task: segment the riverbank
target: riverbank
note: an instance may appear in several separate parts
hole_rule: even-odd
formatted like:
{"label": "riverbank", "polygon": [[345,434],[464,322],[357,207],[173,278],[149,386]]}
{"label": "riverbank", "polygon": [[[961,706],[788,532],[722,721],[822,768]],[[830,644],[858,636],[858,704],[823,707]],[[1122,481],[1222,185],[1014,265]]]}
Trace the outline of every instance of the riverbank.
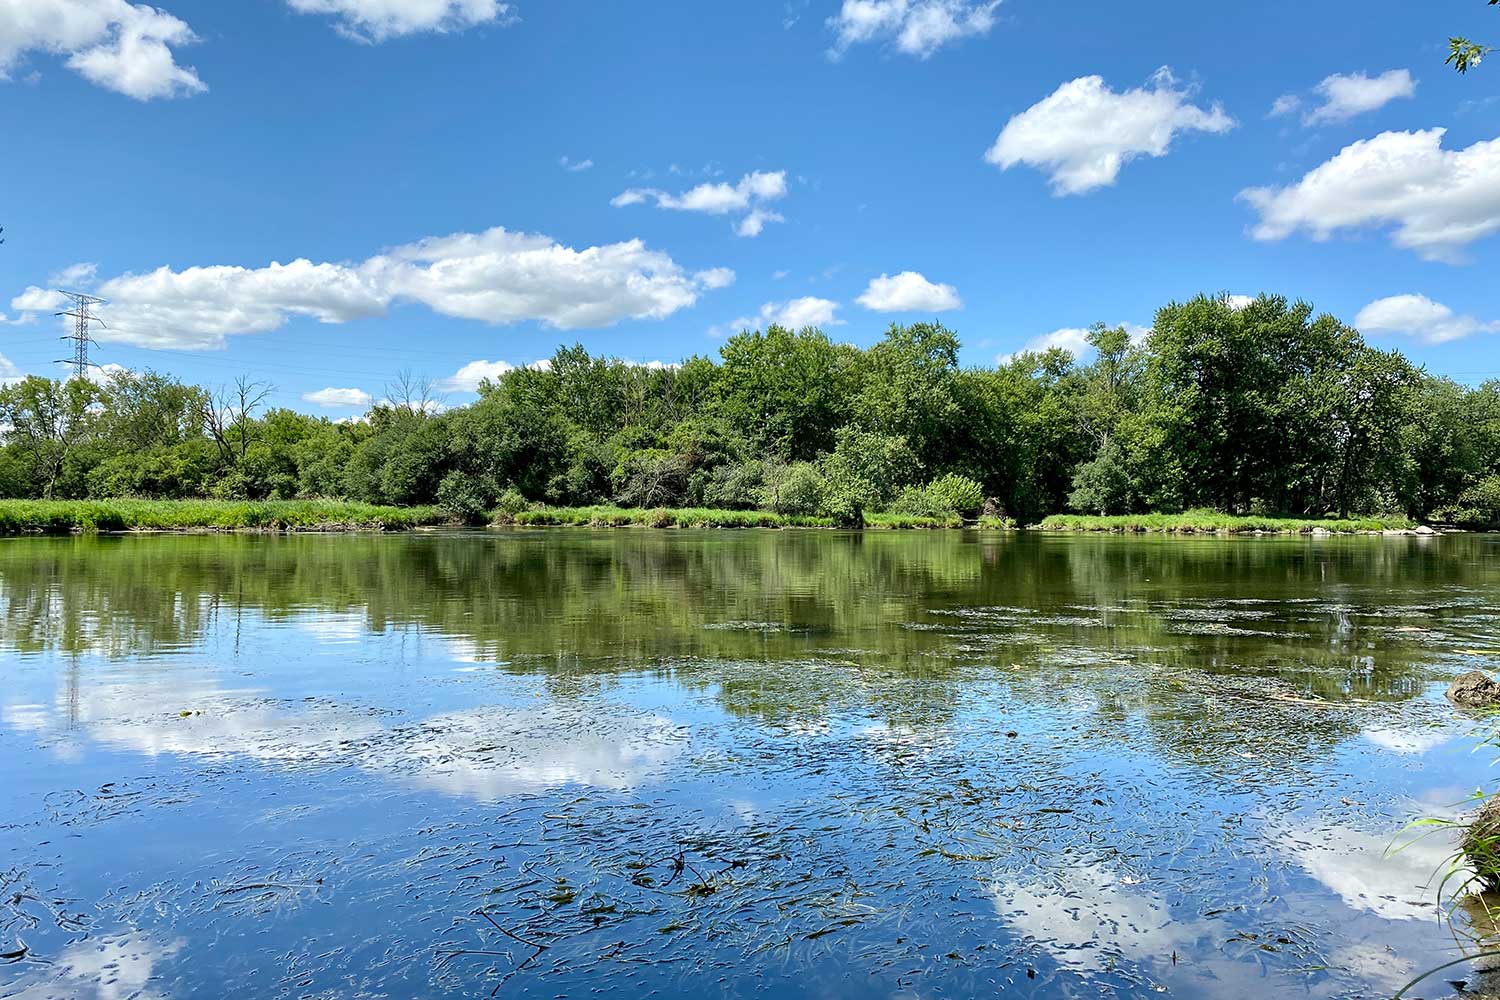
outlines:
{"label": "riverbank", "polygon": [[[670,509],[663,508],[649,509],[597,506],[578,508],[539,508],[510,514],[498,513],[493,523],[528,527],[541,526],[730,528],[833,528],[838,526],[832,518],[804,515],[794,515],[758,510],[731,510],[700,508]],[[944,518],[884,513],[865,513],[864,528],[879,530],[929,530],[964,527],[965,523],[957,514]],[[982,518],[977,526],[994,529],[1014,527],[1014,523],[1002,518]]]}
{"label": "riverbank", "polygon": [[436,507],[392,507],[324,500],[250,501],[120,499],[91,501],[0,500],[0,535],[89,533],[115,531],[180,531],[203,530],[236,531],[398,531],[431,524],[449,523],[451,517]]}
{"label": "riverbank", "polygon": [[1229,515],[1211,511],[1192,511],[1179,514],[1155,514],[1100,516],[1059,514],[1047,517],[1036,527],[1048,531],[1109,532],[1122,533],[1227,534],[1332,534],[1410,532],[1420,530],[1416,523],[1404,517],[1363,516],[1344,519],[1287,518]]}
{"label": "riverbank", "polygon": [[[326,500],[247,501],[122,499],[77,501],[0,500],[0,535],[152,531],[245,531],[290,532],[399,531],[428,526],[456,525],[458,520],[438,506],[395,507]],[[1223,515],[1208,510],[1185,513],[1112,516],[1052,515],[1033,527],[1046,531],[1194,534],[1336,534],[1429,531],[1402,517],[1362,517],[1346,519],[1298,519]],[[832,518],[771,512],[701,508],[653,509],[595,506],[576,508],[539,507],[515,512],[496,511],[488,520],[491,525],[523,527],[778,528],[835,528]],[[1008,518],[990,517],[968,522],[957,516],[927,517],[867,512],[864,526],[871,530],[1012,529],[1018,526]]]}

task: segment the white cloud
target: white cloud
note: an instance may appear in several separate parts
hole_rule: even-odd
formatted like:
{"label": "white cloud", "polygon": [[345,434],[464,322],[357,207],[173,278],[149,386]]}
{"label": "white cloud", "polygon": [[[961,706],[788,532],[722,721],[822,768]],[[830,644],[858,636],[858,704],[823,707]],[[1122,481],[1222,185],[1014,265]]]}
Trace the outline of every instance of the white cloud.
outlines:
{"label": "white cloud", "polygon": [[760,235],[767,223],[777,223],[784,222],[784,216],[776,212],[761,208],[755,208],[735,225],[735,234],[742,237],[752,238]]}
{"label": "white cloud", "polygon": [[380,42],[391,38],[426,32],[443,33],[458,31],[488,23],[507,23],[511,17],[511,5],[500,0],[287,0],[289,7],[300,13],[333,15],[337,20],[336,29],[347,37],[366,42]]}
{"label": "white cloud", "polygon": [[1363,332],[1390,333],[1412,336],[1428,344],[1438,344],[1460,339],[1476,333],[1500,331],[1500,322],[1484,322],[1472,316],[1455,314],[1451,308],[1419,294],[1402,294],[1377,300],[1364,307],[1355,318],[1355,326]]}
{"label": "white cloud", "polygon": [[323,389],[303,394],[301,398],[305,401],[323,407],[334,408],[347,407],[369,408],[374,398],[366,391],[356,388],[341,388],[329,387]]}
{"label": "white cloud", "polygon": [[881,312],[940,312],[962,308],[962,302],[954,286],[930,282],[920,272],[904,271],[892,277],[884,273],[869,282],[866,291],[855,300],[866,309]]}
{"label": "white cloud", "polygon": [[1451,862],[1456,845],[1450,831],[1436,830],[1420,838],[1412,838],[1398,851],[1392,851],[1391,833],[1371,834],[1355,828],[1323,823],[1290,823],[1284,831],[1268,828],[1264,839],[1285,852],[1311,876],[1340,897],[1349,909],[1368,912],[1390,921],[1433,919],[1434,889]]}
{"label": "white cloud", "polygon": [[1146,86],[1116,94],[1099,76],[1082,77],[1061,85],[1052,95],[1010,119],[984,158],[1005,170],[1023,163],[1048,173],[1055,196],[1080,194],[1114,184],[1123,165],[1140,156],[1163,157],[1179,133],[1199,131],[1217,134],[1229,131],[1236,123],[1217,102],[1206,108],[1189,103],[1190,90],[1179,86],[1167,67],[1157,71]]}
{"label": "white cloud", "polygon": [[783,199],[788,193],[786,171],[754,172],[743,176],[737,183],[711,182],[698,185],[679,195],[653,188],[629,188],[610,201],[614,207],[631,206],[653,201],[659,209],[695,212],[714,215],[745,213],[735,227],[735,234],[746,237],[759,236],[766,223],[784,221],[782,216],[766,207],[766,203]]}
{"label": "white cloud", "polygon": [[1294,94],[1286,94],[1277,98],[1268,113],[1268,117],[1279,117],[1291,114],[1298,110],[1302,104],[1300,97]]}
{"label": "white cloud", "polygon": [[[275,330],[296,316],[333,324],[384,314],[393,303],[418,302],[440,314],[499,325],[534,320],[559,329],[600,328],[625,319],[660,319],[694,304],[702,292],[730,283],[734,272],[719,267],[688,276],[668,255],[650,250],[638,240],[576,250],[542,236],[498,229],[430,238],[395,248],[358,263],[317,263],[304,259],[262,267],[200,266],[123,275],[103,281],[96,291],[110,302],[99,313],[110,325],[96,334],[101,339],[159,348],[213,349],[224,346],[227,336]],[[61,303],[55,294],[33,286],[12,301],[12,308],[31,314],[53,310]]]}
{"label": "white cloud", "polygon": [[831,59],[839,59],[852,45],[875,42],[893,45],[899,52],[925,59],[947,44],[969,37],[986,35],[994,27],[999,0],[972,2],[968,0],[844,0],[839,13],[828,20],[828,26],[835,32],[836,38],[828,53]]}
{"label": "white cloud", "polygon": [[[1020,353],[1042,353],[1055,348],[1063,350],[1080,360],[1094,350],[1088,343],[1090,329],[1086,328],[1061,328],[1028,340],[1018,352],[999,355],[996,360],[997,365],[1007,365]],[[1122,324],[1127,331],[1132,344],[1141,345],[1150,333],[1150,328],[1130,323]]]}
{"label": "white cloud", "polygon": [[0,355],[0,386],[6,385],[22,379],[24,375],[20,368],[3,355]]}
{"label": "white cloud", "polygon": [[720,289],[733,284],[736,278],[736,274],[732,269],[724,267],[717,267],[698,272],[693,276],[695,281],[705,289],[714,290]]}
{"label": "white cloud", "polygon": [[464,365],[456,373],[438,382],[438,389],[447,392],[476,392],[483,381],[497,381],[506,374],[515,370],[515,366],[504,361],[475,360]]}
{"label": "white cloud", "polygon": [[1202,920],[1175,918],[1167,901],[1159,894],[1141,886],[1141,879],[1096,862],[1030,875],[1023,881],[1013,876],[989,886],[995,911],[1016,931],[1042,948],[1062,967],[1078,973],[1091,973],[1112,968],[1120,958],[1148,961],[1186,950],[1208,931]]}
{"label": "white cloud", "polygon": [[559,165],[569,172],[582,172],[591,169],[594,165],[593,159],[586,159],[579,161],[574,161],[564,154],[559,161]]}
{"label": "white cloud", "polygon": [[23,316],[16,322],[24,322],[35,319],[35,314],[56,312],[66,307],[68,300],[60,292],[31,285],[20,295],[12,299],[10,307],[21,312]]}
{"label": "white cloud", "polygon": [[713,328],[710,332],[715,335],[732,334],[747,330],[762,330],[773,325],[795,330],[810,326],[815,327],[843,325],[844,321],[837,319],[836,314],[839,304],[831,300],[811,296],[807,296],[784,302],[766,302],[755,317],[742,317],[720,327]]}
{"label": "white cloud", "polygon": [[66,65],[94,84],[142,101],[191,95],[208,89],[192,68],[176,64],[173,49],[198,40],[186,23],[161,9],[124,0],[0,0],[0,79],[7,80],[29,52],[43,52],[65,57]]}
{"label": "white cloud", "polygon": [[82,289],[92,286],[96,280],[97,264],[88,262],[79,262],[64,268],[48,276],[47,284],[53,288]]}
{"label": "white cloud", "polygon": [[1341,230],[1393,225],[1392,242],[1430,260],[1458,261],[1463,246],[1500,230],[1500,139],[1477,143],[1463,150],[1442,150],[1443,127],[1413,132],[1388,132],[1352,144],[1290,186],[1245,189],[1239,196],[1261,216],[1250,232],[1256,240],[1278,241],[1304,228],[1316,241],[1325,241]]}
{"label": "white cloud", "polygon": [[1223,301],[1233,310],[1238,311],[1245,309],[1256,300],[1253,296],[1238,294],[1228,294],[1223,297]]}
{"label": "white cloud", "polygon": [[1056,348],[1064,350],[1078,358],[1091,349],[1087,342],[1088,330],[1084,328],[1061,328],[1027,341],[1020,351],[1015,354],[1005,354],[997,357],[997,364],[1002,365],[1009,363],[1017,354],[1031,352],[1040,353]]}
{"label": "white cloud", "polygon": [[1304,124],[1336,123],[1346,121],[1360,114],[1375,110],[1396,99],[1414,97],[1416,83],[1408,69],[1389,70],[1374,78],[1362,73],[1345,75],[1335,74],[1326,78],[1314,88],[1322,98],[1322,104],[1308,111],[1303,117]]}

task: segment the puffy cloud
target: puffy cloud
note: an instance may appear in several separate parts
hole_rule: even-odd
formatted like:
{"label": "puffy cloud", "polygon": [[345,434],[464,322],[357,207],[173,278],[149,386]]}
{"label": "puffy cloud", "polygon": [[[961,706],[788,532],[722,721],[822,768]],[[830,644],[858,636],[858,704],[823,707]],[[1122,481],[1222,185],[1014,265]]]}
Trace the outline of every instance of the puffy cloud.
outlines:
{"label": "puffy cloud", "polygon": [[1325,241],[1341,230],[1393,225],[1392,242],[1430,260],[1458,261],[1463,246],[1500,230],[1500,139],[1480,142],[1460,151],[1440,148],[1445,128],[1409,132],[1387,132],[1352,144],[1290,186],[1249,188],[1239,194],[1261,217],[1250,233],[1257,240],[1277,242],[1304,228],[1317,241]]}
{"label": "puffy cloud", "polygon": [[[627,319],[659,319],[694,304],[703,290],[725,287],[734,272],[718,267],[689,276],[666,254],[650,250],[639,240],[577,250],[542,236],[498,229],[430,238],[398,247],[358,263],[317,263],[304,259],[257,268],[233,266],[194,266],[179,271],[164,267],[145,274],[126,274],[105,281],[96,289],[110,304],[99,311],[111,326],[98,332],[98,338],[157,348],[212,349],[222,347],[230,335],[271,331],[300,315],[333,325],[382,314],[395,302],[420,302],[439,314],[499,325],[534,320],[559,329],[599,328]],[[12,307],[28,315],[53,309],[61,303],[55,294],[33,286],[12,301]]]}
{"label": "puffy cloud", "polygon": [[1293,94],[1286,94],[1277,98],[1268,113],[1268,117],[1281,117],[1293,113],[1302,106],[1301,98]]}
{"label": "puffy cloud", "polygon": [[303,394],[301,398],[305,401],[323,407],[334,408],[347,407],[369,408],[374,398],[366,391],[356,388],[341,388],[329,387],[319,390]]}
{"label": "puffy cloud", "polygon": [[22,379],[24,375],[20,368],[3,355],[0,355],[0,387]]}
{"label": "puffy cloud", "polygon": [[736,276],[734,270],[724,267],[717,267],[698,272],[694,276],[694,280],[705,289],[715,290],[727,287],[735,282]]}
{"label": "puffy cloud", "polygon": [[97,264],[89,262],[79,262],[64,268],[50,275],[47,280],[48,285],[55,288],[80,289],[91,287],[96,280]]}
{"label": "puffy cloud", "polygon": [[0,0],[0,79],[7,79],[29,52],[44,52],[66,57],[66,65],[92,83],[142,101],[191,95],[207,89],[192,67],[178,66],[172,49],[198,40],[186,23],[163,10],[122,0]]}
{"label": "puffy cloud", "polygon": [[843,325],[843,321],[836,318],[837,302],[822,298],[807,296],[784,302],[766,302],[755,317],[742,317],[720,327],[713,328],[710,332],[716,335],[754,329],[764,329],[773,325],[795,330],[810,326],[815,327]]}
{"label": "puffy cloud", "polygon": [[993,28],[1000,0],[973,2],[969,0],[844,0],[838,14],[828,20],[828,25],[835,33],[835,41],[829,52],[830,58],[839,59],[852,45],[875,42],[892,45],[902,53],[926,59],[944,46],[968,37],[985,35]]}
{"label": "puffy cloud", "polygon": [[1113,968],[1120,958],[1139,961],[1187,950],[1209,930],[1201,920],[1174,917],[1168,900],[1140,885],[1142,878],[1094,862],[995,882],[989,887],[995,912],[1015,931],[1047,952],[1062,968],[1078,973],[1091,973]]}
{"label": "puffy cloud", "polygon": [[337,30],[348,37],[365,42],[380,42],[391,38],[426,32],[447,33],[489,23],[506,23],[511,17],[511,5],[500,0],[286,0],[292,9],[301,13],[333,15],[336,19]]}
{"label": "puffy cloud", "polygon": [[21,312],[22,316],[18,323],[36,318],[34,314],[56,312],[66,307],[68,299],[59,292],[30,285],[23,293],[13,298],[10,307]]}
{"label": "puffy cloud", "polygon": [[904,271],[894,276],[882,275],[870,281],[866,291],[855,300],[864,308],[880,312],[940,312],[962,308],[962,301],[953,285],[932,283],[919,272]]}
{"label": "puffy cloud", "polygon": [[642,204],[652,200],[659,209],[695,212],[714,215],[745,213],[735,226],[735,234],[746,237],[759,236],[767,223],[784,221],[782,216],[766,207],[766,203],[783,199],[788,193],[786,171],[754,172],[743,176],[737,183],[711,182],[700,184],[679,195],[653,188],[629,188],[610,201],[614,207],[624,207]]}
{"label": "puffy cloud", "polygon": [[[1020,353],[1042,353],[1055,348],[1065,350],[1076,359],[1081,359],[1094,350],[1088,343],[1090,329],[1086,328],[1061,328],[1031,339],[1016,353],[999,355],[996,360],[998,365],[1007,365]],[[1134,344],[1140,345],[1150,333],[1150,328],[1128,323],[1123,324]]]}
{"label": "puffy cloud", "polygon": [[1396,99],[1414,97],[1416,83],[1408,69],[1389,70],[1374,78],[1362,73],[1345,75],[1337,74],[1325,78],[1315,89],[1322,99],[1322,103],[1308,111],[1303,117],[1304,124],[1336,123],[1345,121],[1360,114],[1375,110]]}
{"label": "puffy cloud", "polygon": [[564,154],[559,161],[559,165],[569,172],[581,172],[589,170],[595,165],[592,159],[586,159],[579,161],[574,161]]}
{"label": "puffy cloud", "polygon": [[735,225],[735,234],[742,237],[752,238],[760,235],[767,223],[779,223],[785,221],[783,216],[776,212],[761,208],[755,208]]}
{"label": "puffy cloud", "polygon": [[[1029,340],[1017,354],[1030,352],[1040,353],[1056,348],[1064,350],[1078,358],[1091,349],[1087,342],[1089,331],[1085,328],[1061,328]],[[1005,365],[1015,358],[1016,354],[1005,354],[997,357],[997,364]]]}
{"label": "puffy cloud", "polygon": [[1255,301],[1253,296],[1238,294],[1228,294],[1223,297],[1224,302],[1233,310],[1238,311],[1245,309]]}
{"label": "puffy cloud", "polygon": [[457,372],[438,383],[438,388],[447,392],[476,392],[483,381],[496,381],[507,373],[515,370],[515,366],[504,361],[475,360],[464,365]]}
{"label": "puffy cloud", "polygon": [[1412,336],[1426,343],[1439,344],[1463,338],[1476,333],[1500,331],[1500,323],[1482,321],[1472,316],[1455,314],[1451,308],[1419,294],[1404,294],[1379,299],[1365,306],[1356,316],[1355,326],[1364,332],[1391,333]]}
{"label": "puffy cloud", "polygon": [[1053,94],[1010,119],[984,158],[1005,170],[1022,163],[1049,173],[1053,193],[1059,196],[1080,194],[1114,184],[1123,165],[1139,156],[1164,157],[1178,134],[1197,131],[1219,134],[1231,130],[1236,123],[1217,102],[1206,108],[1189,103],[1190,89],[1180,87],[1168,68],[1156,71],[1147,86],[1119,93],[1112,91],[1100,76],[1082,77],[1061,85]]}

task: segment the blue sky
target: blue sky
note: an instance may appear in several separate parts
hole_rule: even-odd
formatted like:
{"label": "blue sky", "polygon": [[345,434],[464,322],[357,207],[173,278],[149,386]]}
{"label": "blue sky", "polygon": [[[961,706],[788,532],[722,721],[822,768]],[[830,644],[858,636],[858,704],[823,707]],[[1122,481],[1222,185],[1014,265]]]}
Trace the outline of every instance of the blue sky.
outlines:
{"label": "blue sky", "polygon": [[1157,305],[1201,291],[1287,293],[1363,326],[1368,338],[1469,383],[1500,374],[1500,59],[1461,78],[1442,65],[1451,33],[1500,42],[1500,12],[1478,1],[1219,4],[941,0],[804,0],[726,4],[581,0],[157,0],[157,11],[120,0],[0,0],[0,226],[0,374],[59,372],[53,286],[82,285],[110,299],[95,359],[217,384],[244,372],[276,383],[275,403],[343,417],[404,368],[447,382],[456,403],[481,362],[527,364],[566,342],[643,362],[716,351],[726,331],[776,318],[819,321],[836,338],[869,345],[892,323],[938,318],[961,335],[967,364],[985,365],[1028,344],[1070,343],[1092,321],[1148,325]]}

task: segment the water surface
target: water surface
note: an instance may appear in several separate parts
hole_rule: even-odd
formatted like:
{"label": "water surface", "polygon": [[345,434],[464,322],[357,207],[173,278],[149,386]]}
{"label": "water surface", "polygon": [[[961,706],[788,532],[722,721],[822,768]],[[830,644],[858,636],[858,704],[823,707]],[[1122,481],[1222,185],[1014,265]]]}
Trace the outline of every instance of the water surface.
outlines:
{"label": "water surface", "polygon": [[1461,954],[1468,921],[1440,922],[1433,876],[1450,848],[1440,837],[1387,857],[1389,842],[1412,817],[1445,814],[1494,774],[1467,721],[1440,698],[1446,679],[1500,658],[1500,537],[1191,539],[939,533],[715,532],[624,530],[313,537],[179,536],[5,540],[0,556],[0,998],[114,998],[591,996],[804,997],[1385,996],[1416,972]]}

